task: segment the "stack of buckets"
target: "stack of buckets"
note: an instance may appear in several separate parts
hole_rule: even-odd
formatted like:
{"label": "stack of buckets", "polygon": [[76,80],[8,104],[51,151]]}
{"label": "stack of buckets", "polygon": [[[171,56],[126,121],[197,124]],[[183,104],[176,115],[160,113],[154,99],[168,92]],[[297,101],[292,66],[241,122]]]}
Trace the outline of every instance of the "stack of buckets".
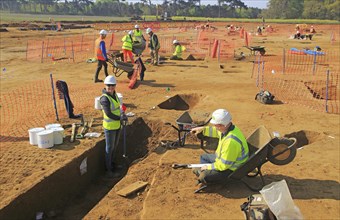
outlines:
{"label": "stack of buckets", "polygon": [[64,130],[61,125],[62,124],[49,124],[45,126],[45,128],[41,127],[33,128],[28,130],[29,134],[29,140],[31,145],[38,145],[39,148],[50,148],[54,146],[55,145],[62,144],[63,142],[64,134]]}

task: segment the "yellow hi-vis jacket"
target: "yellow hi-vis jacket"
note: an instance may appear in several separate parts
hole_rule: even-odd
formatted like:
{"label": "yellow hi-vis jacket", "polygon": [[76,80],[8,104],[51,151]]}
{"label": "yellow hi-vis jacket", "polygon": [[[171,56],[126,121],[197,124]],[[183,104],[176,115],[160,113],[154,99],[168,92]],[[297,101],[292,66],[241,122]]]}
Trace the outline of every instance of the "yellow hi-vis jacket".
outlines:
{"label": "yellow hi-vis jacket", "polygon": [[122,44],[122,49],[128,50],[132,51],[132,48],[133,44],[131,36],[129,34],[125,35],[122,39],[123,45]]}
{"label": "yellow hi-vis jacket", "polygon": [[176,45],[175,49],[175,53],[174,51],[173,55],[178,57],[179,58],[183,57],[182,56],[182,52],[186,50],[186,48],[184,46],[180,45]]}
{"label": "yellow hi-vis jacket", "polygon": [[142,37],[142,35],[143,35],[141,30],[138,30],[137,32],[136,28],[134,31],[133,29],[133,34],[134,32],[133,36],[136,37]]}
{"label": "yellow hi-vis jacket", "polygon": [[[114,120],[108,117],[103,110],[103,127],[108,130],[115,130],[119,129],[121,125],[120,120]],[[113,99],[113,98],[106,94],[101,95],[104,96],[105,96],[109,99],[110,103],[110,107],[112,114],[116,115],[120,117],[121,112],[120,111],[120,105],[119,101],[115,101],[118,100],[119,100],[116,94],[115,93],[116,99],[116,100]]]}
{"label": "yellow hi-vis jacket", "polygon": [[235,127],[222,137],[222,133],[218,131],[215,127],[208,126],[204,128],[203,133],[204,136],[219,138],[218,146],[215,152],[216,156],[215,162],[213,164],[209,165],[207,169],[210,170],[224,171],[228,169],[234,171],[241,165],[247,161],[249,152],[248,145],[246,140],[239,128],[234,125],[230,125]]}
{"label": "yellow hi-vis jacket", "polygon": [[136,28],[133,32],[134,33],[132,39],[133,37],[133,41],[136,42],[136,41],[138,42],[142,42],[143,38],[144,40],[143,34],[141,30],[138,30],[137,32]]}

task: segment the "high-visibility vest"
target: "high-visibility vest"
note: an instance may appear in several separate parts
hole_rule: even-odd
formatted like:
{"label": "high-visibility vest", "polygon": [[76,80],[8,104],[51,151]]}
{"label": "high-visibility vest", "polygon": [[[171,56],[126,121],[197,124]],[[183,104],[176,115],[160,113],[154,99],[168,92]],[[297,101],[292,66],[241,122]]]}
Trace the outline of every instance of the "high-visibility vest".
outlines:
{"label": "high-visibility vest", "polygon": [[122,38],[123,44],[122,49],[128,50],[132,51],[132,39],[130,35],[126,35]]}
{"label": "high-visibility vest", "polygon": [[105,60],[107,59],[104,56],[102,51],[100,47],[100,43],[103,41],[105,42],[104,40],[99,37],[100,38],[97,38],[95,42],[95,46],[96,56],[98,60],[106,61]]}
{"label": "high-visibility vest", "polygon": [[175,53],[174,51],[173,55],[178,57],[179,58],[183,57],[182,56],[182,52],[185,51],[186,48],[184,46],[180,45],[176,45],[175,49]]}
{"label": "high-visibility vest", "polygon": [[215,162],[208,166],[208,170],[214,170],[223,171],[228,169],[234,171],[240,166],[245,163],[248,159],[249,150],[247,142],[245,138],[238,127],[235,126],[235,128],[227,133],[223,138],[222,133],[218,131],[215,127],[208,126],[203,129],[203,135],[211,137],[219,138],[218,146],[215,152],[216,156]]}
{"label": "high-visibility vest", "polygon": [[132,36],[138,37],[142,37],[142,35],[143,35],[141,30],[134,29],[136,30],[133,31],[134,35]]}
{"label": "high-visibility vest", "polygon": [[133,41],[136,41],[141,42],[143,38],[143,35],[141,30],[136,31],[138,30],[136,29],[132,32],[134,32],[133,37]]}
{"label": "high-visibility vest", "polygon": [[[115,130],[119,129],[121,125],[120,120],[114,120],[110,118],[105,114],[104,110],[102,110],[103,114],[103,127],[108,130]],[[119,118],[120,116],[120,105],[119,101],[115,101],[118,100],[119,100],[116,94],[115,93],[116,98],[116,100],[108,95],[107,94],[103,94],[102,96],[106,96],[109,99],[110,103],[110,107],[112,114],[117,115]]]}
{"label": "high-visibility vest", "polygon": [[152,48],[156,50],[160,49],[160,47],[159,38],[158,40],[158,44],[156,47],[155,42],[156,44],[154,37],[155,36],[157,35],[153,34],[152,34],[151,38],[151,42]]}

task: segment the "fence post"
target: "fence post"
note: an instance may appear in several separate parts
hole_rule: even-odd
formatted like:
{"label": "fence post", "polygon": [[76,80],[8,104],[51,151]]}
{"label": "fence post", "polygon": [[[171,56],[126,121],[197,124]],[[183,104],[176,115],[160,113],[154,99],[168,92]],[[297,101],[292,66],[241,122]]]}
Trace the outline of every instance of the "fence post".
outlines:
{"label": "fence post", "polygon": [[259,60],[258,58],[258,70],[256,82],[256,86],[258,89],[259,84],[259,80],[260,70],[260,58],[262,57],[258,56]]}
{"label": "fence post", "polygon": [[44,55],[43,57],[44,53],[44,41],[42,41],[42,45],[41,58],[41,63],[43,63],[43,59]]}
{"label": "fence post", "polygon": [[46,51],[46,53],[45,53],[48,58],[49,56],[49,37],[47,40]]}
{"label": "fence post", "polygon": [[315,74],[316,68],[316,56],[317,56],[315,52],[314,56],[313,65],[313,76]]}
{"label": "fence post", "polygon": [[218,48],[217,49],[218,53],[217,51],[218,55],[218,63],[220,63],[220,55],[221,57],[220,52],[220,40],[218,40]]}
{"label": "fence post", "polygon": [[50,73],[50,77],[52,90],[52,96],[54,104],[54,107],[56,116],[56,120],[59,121],[58,113],[57,108],[55,96],[54,89],[54,87],[52,73]]}
{"label": "fence post", "polygon": [[83,42],[84,34],[82,34],[81,44],[80,51],[82,51]]}
{"label": "fence post", "polygon": [[71,41],[72,53],[72,57],[74,63],[74,52],[73,41]]}
{"label": "fence post", "polygon": [[28,49],[29,41],[27,41],[26,52],[26,62],[28,59]]}
{"label": "fence post", "polygon": [[265,62],[266,61],[262,60],[262,72],[261,76],[262,74],[261,79],[261,89],[264,89],[264,85],[263,87],[264,81],[264,68]]}
{"label": "fence post", "polygon": [[286,57],[285,48],[283,48],[283,61],[282,74],[285,74],[285,67]]}
{"label": "fence post", "polygon": [[328,114],[328,102],[329,90],[328,92],[329,86],[329,72],[330,72],[328,68],[326,75],[327,73],[326,80],[326,94],[325,103],[326,111]]}
{"label": "fence post", "polygon": [[66,38],[64,36],[64,55],[66,55]]}

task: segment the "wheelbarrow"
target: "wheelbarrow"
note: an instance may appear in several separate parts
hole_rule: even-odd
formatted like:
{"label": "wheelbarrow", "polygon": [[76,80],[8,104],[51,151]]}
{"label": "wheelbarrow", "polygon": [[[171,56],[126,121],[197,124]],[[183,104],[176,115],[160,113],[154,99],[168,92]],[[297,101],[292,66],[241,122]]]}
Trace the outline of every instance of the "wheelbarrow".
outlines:
{"label": "wheelbarrow", "polygon": [[250,50],[251,54],[251,55],[255,55],[257,51],[258,52],[263,56],[264,54],[265,56],[266,51],[264,46],[250,46],[252,47],[245,46],[246,48]]}
{"label": "wheelbarrow", "polygon": [[110,54],[110,59],[109,57],[108,61],[112,66],[112,71],[115,76],[117,77],[121,76],[125,71],[128,75],[129,78],[133,73],[134,71],[134,65],[130,63],[126,63],[122,61],[123,57],[123,54],[118,52],[119,53],[114,53]]}
{"label": "wheelbarrow", "polygon": [[[210,119],[206,122],[202,124],[194,124],[192,119],[188,112],[186,110],[176,121],[177,127],[168,122],[164,124],[172,126],[178,133],[178,139],[177,144],[179,147],[183,147],[185,145],[186,137],[190,132],[193,128],[203,126],[209,123]],[[201,140],[201,148],[203,148],[203,140]]]}

